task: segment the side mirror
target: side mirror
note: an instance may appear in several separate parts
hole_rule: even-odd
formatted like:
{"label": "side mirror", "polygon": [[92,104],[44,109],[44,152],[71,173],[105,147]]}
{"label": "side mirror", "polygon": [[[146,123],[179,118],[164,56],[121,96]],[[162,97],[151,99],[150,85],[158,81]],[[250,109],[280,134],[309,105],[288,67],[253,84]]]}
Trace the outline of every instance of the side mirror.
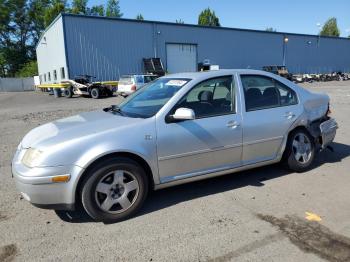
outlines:
{"label": "side mirror", "polygon": [[179,108],[175,111],[174,115],[170,115],[167,120],[167,122],[176,122],[188,120],[194,120],[195,118],[195,114],[193,110],[188,108]]}

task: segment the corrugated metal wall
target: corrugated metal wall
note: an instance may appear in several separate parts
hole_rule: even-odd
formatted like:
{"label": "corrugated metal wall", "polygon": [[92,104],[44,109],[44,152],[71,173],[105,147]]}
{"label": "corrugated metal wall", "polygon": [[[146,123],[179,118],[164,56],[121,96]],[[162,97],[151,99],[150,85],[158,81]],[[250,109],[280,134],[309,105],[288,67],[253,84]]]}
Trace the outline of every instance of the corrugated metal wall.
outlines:
{"label": "corrugated metal wall", "polygon": [[198,45],[198,61],[200,62],[208,58],[212,64],[217,64],[222,68],[250,68],[261,69],[262,66],[268,64],[282,64],[282,40],[280,35],[246,31],[237,31],[229,29],[217,29],[160,24],[158,24],[156,30],[159,33],[157,39],[159,53],[165,64],[166,57],[165,43],[190,43]]}
{"label": "corrugated metal wall", "polygon": [[328,73],[337,71],[350,72],[350,39],[321,37],[313,36],[308,36],[288,35],[289,40],[286,46],[286,64],[290,71],[298,73]]}
{"label": "corrugated metal wall", "polygon": [[[343,71],[350,72],[350,39],[332,38],[303,35],[265,32],[260,31],[219,28],[198,27],[178,24],[117,19],[110,19],[94,17],[88,17],[73,15],[64,15],[65,42],[69,75],[90,74],[96,76],[98,80],[111,80],[118,79],[121,74],[142,73],[142,58],[158,56],[166,67],[166,43],[197,44],[198,63],[208,58],[212,64],[217,64],[222,68],[245,68],[260,69],[265,65],[282,65],[284,51],[286,65],[292,73],[326,73],[334,71]],[[289,40],[285,45],[284,40],[285,35]],[[53,58],[61,53],[53,53]],[[38,60],[44,59],[39,55]],[[47,33],[54,29],[50,28]],[[47,71],[43,69],[38,70]]]}
{"label": "corrugated metal wall", "polygon": [[96,76],[98,80],[110,80],[119,79],[119,75],[130,73],[138,73],[142,72],[142,58],[147,57],[153,57],[154,53],[152,46],[153,33],[153,28],[152,24],[146,23],[132,23],[125,21],[118,21],[107,19],[98,19],[70,16],[65,16],[65,30],[69,71],[71,76],[82,74],[88,74]]}

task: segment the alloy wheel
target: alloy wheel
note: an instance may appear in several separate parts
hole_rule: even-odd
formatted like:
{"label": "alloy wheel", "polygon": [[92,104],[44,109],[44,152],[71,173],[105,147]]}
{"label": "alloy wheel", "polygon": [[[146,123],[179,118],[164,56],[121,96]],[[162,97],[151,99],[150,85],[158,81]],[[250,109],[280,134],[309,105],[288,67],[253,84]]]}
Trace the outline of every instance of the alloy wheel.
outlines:
{"label": "alloy wheel", "polygon": [[124,212],[132,206],[135,202],[138,196],[140,189],[139,184],[135,176],[131,173],[127,171],[123,170],[115,170],[107,174],[100,179],[96,186],[95,193],[95,199],[96,203],[100,209],[107,213],[116,214]]}
{"label": "alloy wheel", "polygon": [[296,160],[297,161],[303,164],[305,164],[311,159],[312,155],[312,147],[311,142],[309,138],[306,134],[302,133],[299,133],[295,135],[292,145],[293,153]]}

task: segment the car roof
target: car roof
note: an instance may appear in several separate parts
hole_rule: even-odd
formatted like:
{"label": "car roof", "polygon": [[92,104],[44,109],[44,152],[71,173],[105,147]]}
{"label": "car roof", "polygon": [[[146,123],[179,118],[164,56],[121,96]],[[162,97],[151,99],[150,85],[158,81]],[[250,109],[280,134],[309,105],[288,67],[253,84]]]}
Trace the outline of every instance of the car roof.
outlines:
{"label": "car roof", "polygon": [[146,74],[125,74],[120,77],[125,77],[140,76],[156,76],[158,75]]}
{"label": "car roof", "polygon": [[197,72],[190,72],[182,73],[170,74],[163,77],[164,78],[182,78],[195,79],[199,79],[197,80],[213,77],[228,75],[232,75],[236,73],[245,74],[262,74],[267,75],[266,72],[267,71],[248,69],[219,69],[221,70],[216,70]]}

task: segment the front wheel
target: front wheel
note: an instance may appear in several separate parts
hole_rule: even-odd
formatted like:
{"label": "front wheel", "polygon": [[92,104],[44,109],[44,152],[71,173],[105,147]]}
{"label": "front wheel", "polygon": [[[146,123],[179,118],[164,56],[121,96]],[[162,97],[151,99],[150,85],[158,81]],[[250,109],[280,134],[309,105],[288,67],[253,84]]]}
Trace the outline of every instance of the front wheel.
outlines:
{"label": "front wheel", "polygon": [[307,171],[311,166],[313,162],[315,155],[315,145],[313,139],[309,133],[305,130],[299,129],[300,130],[293,131],[290,135],[287,142],[286,149],[284,155],[283,160],[286,166],[290,169],[294,171],[299,172]]}
{"label": "front wheel", "polygon": [[81,193],[81,200],[84,208],[91,218],[97,221],[110,222],[117,222],[128,218],[135,214],[142,205],[148,193],[148,181],[144,169],[134,161],[126,158],[119,158],[117,159],[110,159],[100,163],[88,173],[86,178],[83,183]]}

